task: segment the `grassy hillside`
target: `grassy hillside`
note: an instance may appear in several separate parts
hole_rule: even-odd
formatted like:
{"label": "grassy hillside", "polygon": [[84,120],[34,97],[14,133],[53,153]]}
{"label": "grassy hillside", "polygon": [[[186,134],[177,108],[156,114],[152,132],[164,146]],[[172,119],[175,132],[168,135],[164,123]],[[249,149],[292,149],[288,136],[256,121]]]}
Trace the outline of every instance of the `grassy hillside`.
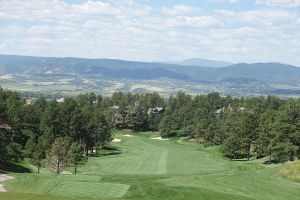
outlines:
{"label": "grassy hillside", "polygon": [[[264,165],[256,161],[242,162],[231,162],[222,158],[217,148],[204,148],[200,145],[179,140],[173,140],[165,141],[149,139],[150,134],[128,136],[124,133],[118,132],[115,137],[121,139],[121,143],[113,143],[110,147],[100,151],[98,156],[91,157],[85,167],[79,167],[79,175],[55,175],[47,173],[40,174],[32,173],[11,173],[17,178],[3,183],[9,192],[0,194],[0,199],[7,200],[18,199],[35,200],[86,199],[159,199],[184,199],[243,200],[275,200],[298,200],[300,195],[300,185],[286,180],[277,175],[281,165]],[[70,167],[69,171],[74,170]]]}

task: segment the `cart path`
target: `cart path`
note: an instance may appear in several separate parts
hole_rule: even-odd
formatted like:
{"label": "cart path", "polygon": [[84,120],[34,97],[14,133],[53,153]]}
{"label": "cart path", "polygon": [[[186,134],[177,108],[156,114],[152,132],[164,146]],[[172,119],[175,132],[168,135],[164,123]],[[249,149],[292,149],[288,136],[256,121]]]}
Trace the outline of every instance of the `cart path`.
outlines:
{"label": "cart path", "polygon": [[[14,177],[3,174],[0,174],[0,182],[8,180],[15,178]],[[3,185],[1,183],[0,185],[0,192],[6,192],[6,191]]]}

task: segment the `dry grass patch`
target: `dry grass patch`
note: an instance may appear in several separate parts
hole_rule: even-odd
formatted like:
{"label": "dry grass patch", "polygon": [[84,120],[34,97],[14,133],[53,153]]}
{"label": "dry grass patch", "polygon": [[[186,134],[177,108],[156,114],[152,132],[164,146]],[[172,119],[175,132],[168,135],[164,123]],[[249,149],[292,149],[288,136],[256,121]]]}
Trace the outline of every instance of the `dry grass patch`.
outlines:
{"label": "dry grass patch", "polygon": [[292,181],[296,182],[300,182],[300,160],[292,162],[286,164],[283,166],[282,167],[279,172],[279,175]]}

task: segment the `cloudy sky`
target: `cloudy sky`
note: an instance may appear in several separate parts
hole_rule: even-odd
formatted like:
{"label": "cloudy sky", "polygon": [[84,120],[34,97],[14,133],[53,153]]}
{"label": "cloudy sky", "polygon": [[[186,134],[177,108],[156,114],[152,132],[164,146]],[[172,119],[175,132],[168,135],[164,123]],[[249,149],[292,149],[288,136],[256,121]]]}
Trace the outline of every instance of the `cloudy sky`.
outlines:
{"label": "cloudy sky", "polygon": [[0,0],[0,54],[7,54],[66,57],[64,56],[95,58],[111,58],[146,61],[172,61],[190,58],[201,58],[214,59],[237,62],[262,62],[273,61],[292,64],[300,66],[300,0],[101,0],[97,1],[71,0],[60,1],[56,0],[51,1],[35,0]]}

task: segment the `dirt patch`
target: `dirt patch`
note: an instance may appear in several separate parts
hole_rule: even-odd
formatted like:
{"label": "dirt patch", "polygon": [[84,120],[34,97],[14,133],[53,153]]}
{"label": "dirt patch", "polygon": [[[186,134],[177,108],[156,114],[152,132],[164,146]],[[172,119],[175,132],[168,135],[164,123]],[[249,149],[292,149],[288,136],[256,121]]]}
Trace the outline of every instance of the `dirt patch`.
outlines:
{"label": "dirt patch", "polygon": [[[6,175],[0,175],[0,182],[8,180],[15,178],[14,177]],[[0,184],[0,192],[6,192],[6,191],[3,185]]]}

